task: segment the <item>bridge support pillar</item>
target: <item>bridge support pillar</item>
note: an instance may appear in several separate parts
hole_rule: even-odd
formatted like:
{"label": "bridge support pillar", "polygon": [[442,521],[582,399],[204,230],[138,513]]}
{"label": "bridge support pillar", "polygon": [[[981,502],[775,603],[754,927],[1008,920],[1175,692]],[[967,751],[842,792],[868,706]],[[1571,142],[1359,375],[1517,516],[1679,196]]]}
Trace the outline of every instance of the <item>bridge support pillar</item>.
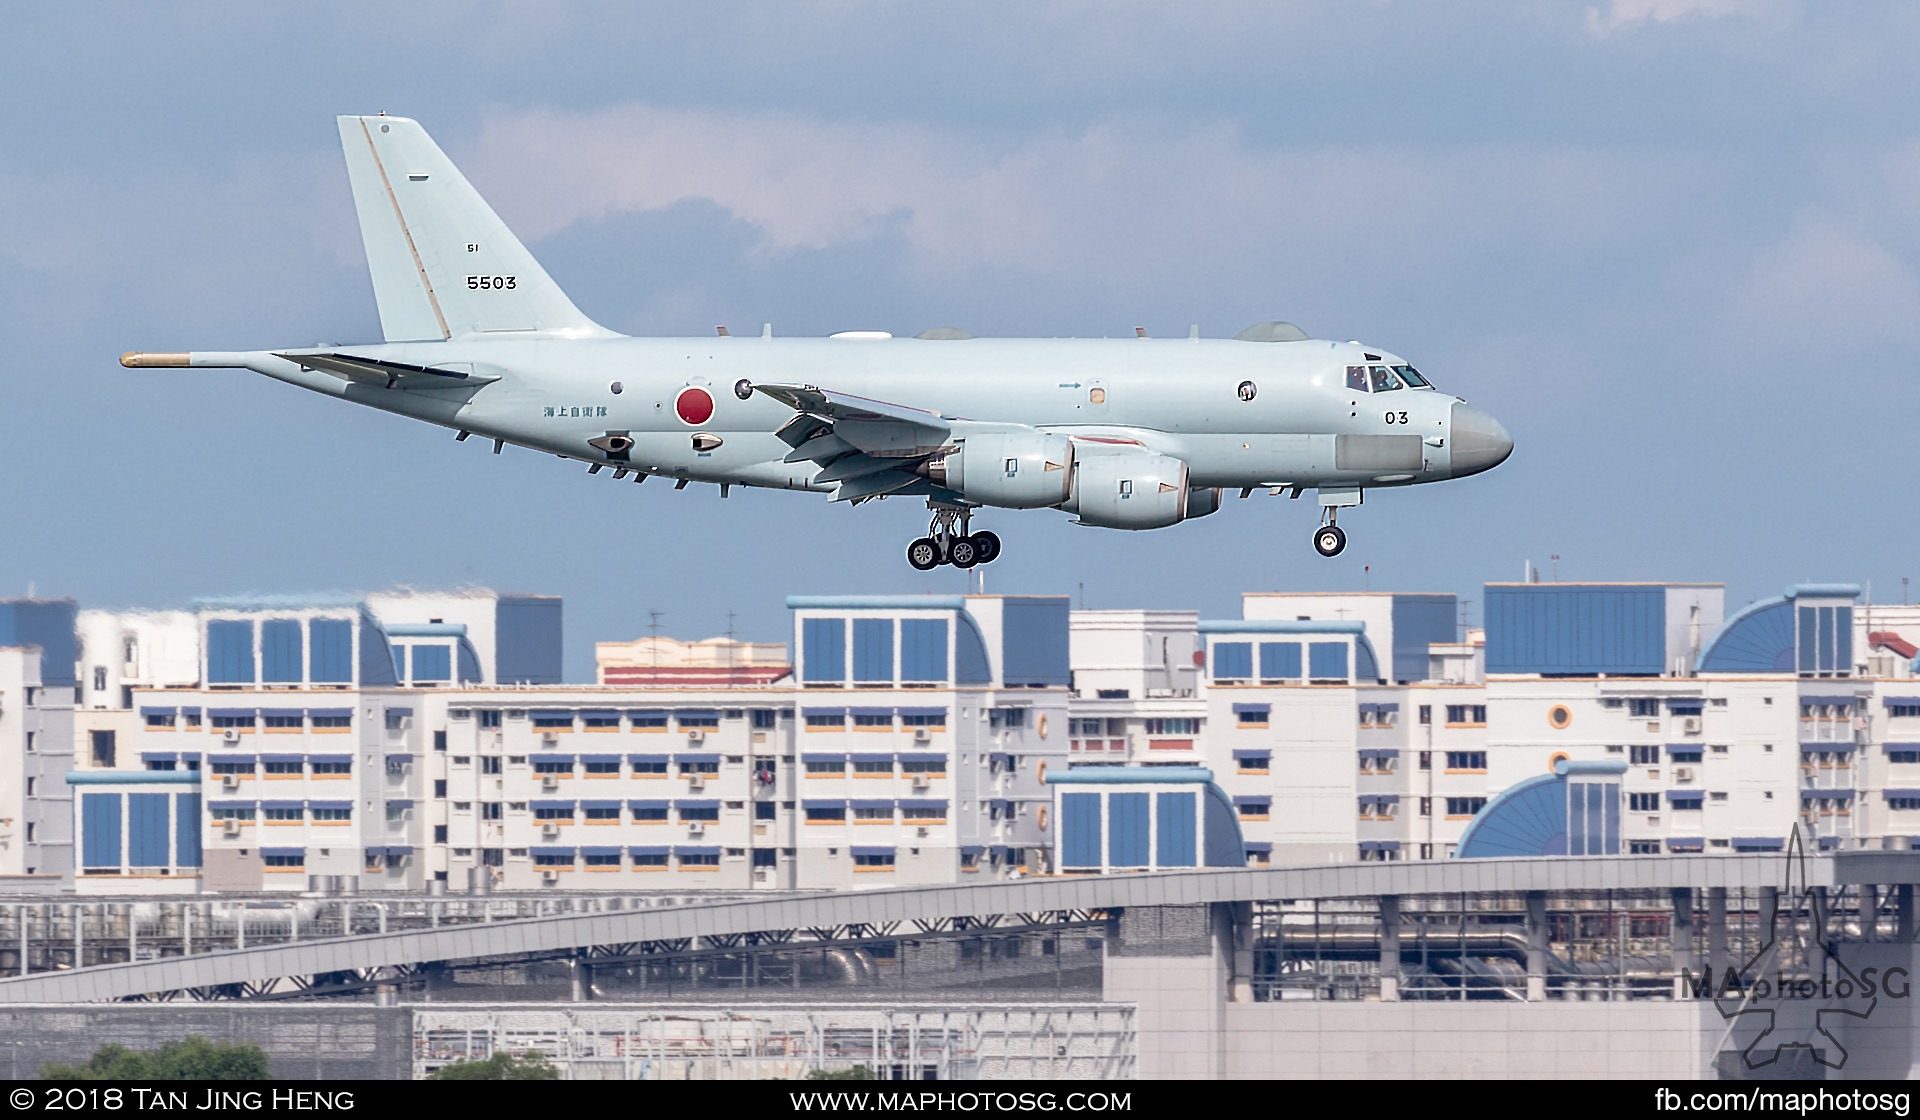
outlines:
{"label": "bridge support pillar", "polygon": [[1379,956],[1380,996],[1381,1001],[1398,1001],[1400,997],[1399,985],[1401,974],[1401,927],[1400,898],[1396,896],[1381,896],[1379,900],[1380,907],[1381,933]]}
{"label": "bridge support pillar", "polygon": [[1689,888],[1676,888],[1671,891],[1672,908],[1670,930],[1670,948],[1673,972],[1673,998],[1678,1001],[1688,997],[1688,972],[1693,963],[1693,941],[1695,933],[1694,892]]}
{"label": "bridge support pillar", "polygon": [[1527,967],[1526,999],[1531,1002],[1544,1001],[1546,992],[1545,981],[1549,939],[1545,892],[1539,891],[1527,891],[1525,896],[1526,914],[1525,928],[1527,940]]}
{"label": "bridge support pillar", "polygon": [[577,958],[570,961],[570,1002],[586,1002],[592,1000],[592,965],[585,960]]}
{"label": "bridge support pillar", "polygon": [[1230,965],[1228,1000],[1235,1003],[1253,1003],[1252,979],[1253,963],[1253,938],[1252,903],[1248,901],[1220,904],[1217,908],[1222,926],[1219,932],[1223,940],[1222,947]]}
{"label": "bridge support pillar", "polygon": [[1896,919],[1896,940],[1902,943],[1912,942],[1915,938],[1915,921],[1914,888],[1913,884],[1900,884],[1895,887]]}
{"label": "bridge support pillar", "polygon": [[1707,964],[1717,984],[1729,967],[1727,909],[1727,887],[1708,888],[1707,907]]}

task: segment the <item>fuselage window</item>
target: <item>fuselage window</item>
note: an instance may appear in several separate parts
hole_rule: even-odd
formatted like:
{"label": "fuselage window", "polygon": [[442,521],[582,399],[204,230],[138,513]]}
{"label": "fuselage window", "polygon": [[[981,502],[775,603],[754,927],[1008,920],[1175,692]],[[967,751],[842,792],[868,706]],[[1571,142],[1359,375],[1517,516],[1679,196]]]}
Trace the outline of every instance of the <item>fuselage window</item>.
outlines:
{"label": "fuselage window", "polygon": [[1415,369],[1409,365],[1392,366],[1394,372],[1398,374],[1407,386],[1414,388],[1431,388],[1430,383]]}
{"label": "fuselage window", "polygon": [[1347,386],[1351,392],[1368,392],[1367,369],[1363,366],[1347,366]]}
{"label": "fuselage window", "polygon": [[1369,367],[1371,375],[1372,391],[1377,393],[1401,389],[1403,385],[1390,369],[1384,366],[1373,366]]}

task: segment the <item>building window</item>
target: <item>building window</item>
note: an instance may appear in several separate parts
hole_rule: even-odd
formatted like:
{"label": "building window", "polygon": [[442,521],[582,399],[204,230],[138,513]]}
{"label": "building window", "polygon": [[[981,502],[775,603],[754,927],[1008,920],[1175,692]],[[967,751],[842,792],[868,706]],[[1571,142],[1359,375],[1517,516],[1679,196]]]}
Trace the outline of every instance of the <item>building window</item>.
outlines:
{"label": "building window", "polygon": [[[216,713],[210,715],[210,726],[215,730],[239,730],[252,731],[255,726],[255,717],[253,713]],[[166,726],[172,726],[171,718]]]}
{"label": "building window", "polygon": [[845,713],[827,713],[811,712],[805,715],[804,720],[806,729],[810,731],[829,731],[844,730],[846,723]]}
{"label": "building window", "polygon": [[1628,854],[1639,855],[1655,855],[1660,853],[1660,842],[1656,840],[1629,840],[1628,845]]}
{"label": "building window", "polygon": [[907,775],[923,774],[937,776],[944,776],[946,772],[946,759],[903,759],[900,764],[902,772]]}
{"label": "building window", "polygon": [[296,715],[268,715],[262,717],[265,730],[272,732],[300,731],[304,729],[304,720],[302,716]]}
{"label": "building window", "polygon": [[1191,736],[1199,733],[1201,721],[1196,718],[1153,718],[1145,721],[1146,733],[1150,736]]}
{"label": "building window", "polygon": [[617,731],[621,723],[620,717],[617,713],[603,712],[594,712],[582,714],[582,725],[585,730],[592,731]]}
{"label": "building window", "polygon": [[883,854],[857,854],[852,858],[856,870],[889,870],[895,868],[895,856],[891,853]]}
{"label": "building window", "polygon": [[584,808],[582,812],[586,822],[613,823],[620,821],[621,809],[617,806],[609,807],[592,806]]}
{"label": "building window", "polygon": [[303,763],[298,761],[268,761],[262,763],[263,773],[269,777],[299,777],[304,773]]}
{"label": "building window", "polygon": [[1660,749],[1659,745],[1637,744],[1630,747],[1630,762],[1634,765],[1657,765],[1660,761]]}
{"label": "building window", "polygon": [[682,853],[678,856],[680,867],[687,870],[712,870],[718,868],[720,858],[718,852],[712,853]]}
{"label": "building window", "polygon": [[676,721],[681,730],[718,731],[720,723],[720,715],[716,712],[690,712],[676,712]]}
{"label": "building window", "polygon": [[1920,797],[1893,797],[1888,799],[1889,809],[1897,811],[1909,811],[1920,810]]}
{"label": "building window", "polygon": [[534,774],[571,776],[574,768],[573,758],[536,758],[533,762],[532,767]]}
{"label": "building window", "polygon": [[1633,718],[1657,718],[1659,714],[1660,702],[1658,698],[1627,698],[1626,703],[1629,716]]}
{"label": "building window", "polygon": [[542,868],[556,868],[571,869],[574,865],[574,856],[570,853],[536,853],[533,857],[534,866]]}
{"label": "building window", "polygon": [[947,722],[947,713],[943,711],[938,713],[926,714],[910,714],[901,716],[901,723],[903,727],[916,728],[923,727],[933,729],[945,729]]}
{"label": "building window", "polygon": [[1430,725],[1432,722],[1432,705],[1420,705],[1418,709],[1418,716],[1420,725]]}
{"label": "building window", "polygon": [[1486,722],[1486,705],[1447,705],[1447,725],[1452,726],[1484,726]]}
{"label": "building window", "polygon": [[620,772],[620,763],[616,761],[587,761],[582,763],[584,773],[588,776],[617,777]]}
{"label": "building window", "polygon": [[853,721],[855,728],[870,730],[891,730],[894,725],[894,717],[890,714],[854,714]]}
{"label": "building window", "polygon": [[278,822],[283,823],[304,821],[304,810],[300,808],[263,808],[261,812],[263,820],[270,822]]}
{"label": "building window", "polygon": [[852,764],[853,773],[857,777],[891,777],[894,773],[894,763],[891,759],[883,760],[869,760],[855,759]]}
{"label": "building window", "polygon": [[631,766],[632,774],[637,777],[646,776],[652,776],[665,777],[668,772],[668,763],[664,761],[632,761]]}
{"label": "building window", "polygon": [[1637,792],[1628,794],[1630,812],[1657,812],[1659,808],[1659,794],[1655,792]]}
{"label": "building window", "polygon": [[176,715],[172,713],[149,713],[144,716],[145,727],[149,730],[174,730],[176,726]]}
{"label": "building window", "polygon": [[351,810],[347,808],[322,808],[316,807],[311,810],[311,818],[315,823],[328,822],[346,823],[351,820]]}
{"label": "building window", "polygon": [[501,726],[501,712],[497,710],[482,709],[478,712],[477,721],[479,728],[485,730],[498,730]]}
{"label": "building window", "polygon": [[668,865],[668,855],[664,853],[635,853],[632,857],[633,867],[640,870],[664,870]]}
{"label": "building window", "polygon": [[669,716],[663,712],[630,712],[629,717],[633,732],[664,732],[668,729]]}
{"label": "building window", "polygon": [[989,713],[989,728],[1012,730],[1024,729],[1028,723],[1028,709],[1024,707],[993,708]]}
{"label": "building window", "polygon": [[754,709],[751,713],[751,727],[756,730],[766,730],[773,729],[776,725],[776,712],[771,709]]}
{"label": "building window", "polygon": [[1422,817],[1430,817],[1432,813],[1432,797],[1421,797],[1419,800],[1419,815]]}
{"label": "building window", "polygon": [[1270,727],[1270,710],[1266,708],[1242,710],[1236,714],[1238,727],[1264,729]]}
{"label": "building window", "polygon": [[681,776],[717,776],[720,764],[716,761],[690,761],[683,759],[678,763]]}
{"label": "building window", "polygon": [[1245,774],[1263,775],[1271,773],[1271,755],[1250,755],[1236,760],[1238,773]]}
{"label": "building window", "polygon": [[275,854],[263,856],[263,866],[269,869],[300,869],[304,867],[304,854],[287,855]]}
{"label": "building window", "polygon": [[351,763],[347,761],[316,761],[311,762],[311,772],[315,777],[328,776],[349,776],[351,772]]}
{"label": "building window", "polygon": [[666,806],[650,807],[635,805],[632,809],[633,820],[637,823],[663,823],[668,820]]}
{"label": "building window", "polygon": [[1888,718],[1920,718],[1920,705],[1912,704],[1888,704],[1887,709]]}
{"label": "building window", "polygon": [[1270,819],[1271,804],[1270,800],[1244,800],[1239,803],[1238,808],[1239,819],[1249,821],[1261,821]]}
{"label": "building window", "polygon": [[922,825],[929,824],[944,824],[947,820],[947,810],[942,808],[921,807],[923,808],[902,808],[901,815],[903,823]]}
{"label": "building window", "polygon": [[854,821],[861,823],[894,823],[894,809],[889,808],[856,808],[852,810]]}
{"label": "building window", "polygon": [[1447,818],[1452,819],[1461,819],[1470,818],[1484,808],[1487,799],[1483,797],[1447,797],[1446,802]]}
{"label": "building window", "polygon": [[621,856],[617,851],[612,853],[593,853],[582,855],[583,865],[588,868],[615,869],[621,865]]}
{"label": "building window", "polygon": [[1485,751],[1447,751],[1446,756],[1446,770],[1450,773],[1485,773],[1487,769],[1487,756]]}
{"label": "building window", "polygon": [[481,773],[487,775],[500,775],[502,771],[502,759],[498,756],[481,756]]}
{"label": "building window", "polygon": [[846,815],[846,808],[839,806],[810,806],[805,809],[806,823],[812,825],[837,825],[845,823]]}
{"label": "building window", "polygon": [[572,823],[574,819],[574,808],[571,804],[558,806],[540,806],[533,809],[532,813],[535,820]]}

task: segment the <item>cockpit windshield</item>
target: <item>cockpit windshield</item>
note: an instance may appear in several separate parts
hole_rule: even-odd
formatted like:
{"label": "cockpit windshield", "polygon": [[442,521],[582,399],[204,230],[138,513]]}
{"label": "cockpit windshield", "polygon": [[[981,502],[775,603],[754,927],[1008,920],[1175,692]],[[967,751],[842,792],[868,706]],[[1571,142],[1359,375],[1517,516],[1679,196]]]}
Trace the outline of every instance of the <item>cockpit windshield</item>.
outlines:
{"label": "cockpit windshield", "polygon": [[1403,387],[1400,381],[1391,370],[1384,366],[1371,366],[1370,373],[1372,391],[1377,393],[1401,389]]}
{"label": "cockpit windshield", "polygon": [[1346,367],[1347,386],[1350,391],[1379,393],[1397,390],[1404,388],[1431,389],[1430,383],[1411,365],[1355,365]]}
{"label": "cockpit windshield", "polygon": [[1429,382],[1415,369],[1409,365],[1399,365],[1392,368],[1409,387],[1416,388],[1432,388]]}

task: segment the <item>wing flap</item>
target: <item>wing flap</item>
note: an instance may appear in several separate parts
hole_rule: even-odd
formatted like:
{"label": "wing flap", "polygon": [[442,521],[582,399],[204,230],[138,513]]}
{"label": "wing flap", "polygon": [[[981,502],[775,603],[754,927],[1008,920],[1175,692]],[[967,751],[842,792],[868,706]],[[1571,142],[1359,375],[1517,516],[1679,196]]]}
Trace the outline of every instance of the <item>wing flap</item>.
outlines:
{"label": "wing flap", "polygon": [[[779,429],[776,435],[795,450],[784,458],[789,462],[813,461],[826,466],[854,452],[903,466],[950,448],[951,424],[934,412],[806,385],[790,384],[755,384],[753,390],[793,408],[798,414]],[[885,464],[871,468],[876,471],[885,469]],[[829,482],[844,476],[820,479]]]}

